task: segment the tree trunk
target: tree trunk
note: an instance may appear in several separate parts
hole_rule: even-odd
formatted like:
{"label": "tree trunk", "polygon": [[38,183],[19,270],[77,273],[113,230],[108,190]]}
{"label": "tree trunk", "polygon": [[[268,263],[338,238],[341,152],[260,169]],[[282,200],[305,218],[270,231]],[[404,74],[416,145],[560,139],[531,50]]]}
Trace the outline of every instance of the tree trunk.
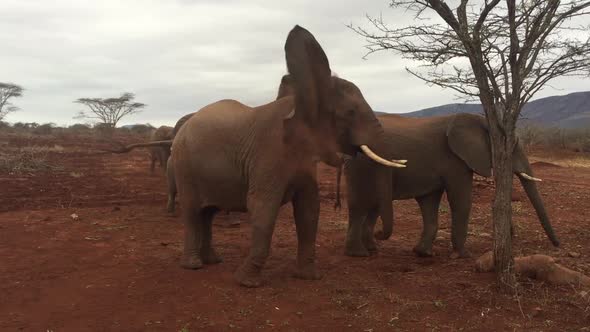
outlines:
{"label": "tree trunk", "polygon": [[493,173],[495,185],[495,194],[492,209],[492,213],[494,237],[494,262],[497,282],[500,289],[510,292],[512,292],[516,286],[516,279],[514,271],[514,262],[512,248],[512,215],[511,198],[513,182],[512,155],[515,139],[514,128],[504,128],[504,131],[495,125],[490,123],[490,138],[492,147],[493,163]]}

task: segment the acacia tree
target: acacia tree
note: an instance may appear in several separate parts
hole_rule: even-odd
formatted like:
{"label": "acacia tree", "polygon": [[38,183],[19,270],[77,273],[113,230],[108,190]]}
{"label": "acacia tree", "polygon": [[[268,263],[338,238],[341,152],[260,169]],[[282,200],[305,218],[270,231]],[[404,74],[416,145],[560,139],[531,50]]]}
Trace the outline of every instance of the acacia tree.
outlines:
{"label": "acacia tree", "polygon": [[399,53],[405,58],[420,61],[422,65],[415,70],[406,68],[410,73],[432,85],[449,88],[468,99],[479,99],[483,107],[489,128],[489,135],[492,148],[493,172],[496,189],[492,212],[494,228],[494,258],[497,276],[500,286],[514,287],[511,227],[512,152],[517,142],[515,134],[516,123],[523,106],[552,79],[563,76],[586,75],[590,72],[590,28],[575,23],[589,16],[590,1],[530,0],[481,0],[477,1],[461,0],[452,1],[432,0],[390,0],[390,8],[404,9],[414,15],[414,24],[403,27],[390,26],[382,19],[368,16],[369,28],[350,25],[352,29],[367,40],[368,54],[389,49]]}
{"label": "acacia tree", "polygon": [[145,107],[145,104],[137,102],[133,102],[135,95],[132,93],[123,93],[120,97],[112,98],[80,98],[73,102],[87,106],[89,108],[89,112],[80,112],[73,118],[82,119],[96,119],[100,121],[100,123],[109,128],[115,128],[117,124],[123,117],[141,112],[141,109]]}
{"label": "acacia tree", "polygon": [[21,97],[24,89],[20,86],[12,83],[4,83],[0,82],[0,121],[2,121],[5,116],[10,113],[19,110],[18,107],[9,102],[9,99],[17,97]]}

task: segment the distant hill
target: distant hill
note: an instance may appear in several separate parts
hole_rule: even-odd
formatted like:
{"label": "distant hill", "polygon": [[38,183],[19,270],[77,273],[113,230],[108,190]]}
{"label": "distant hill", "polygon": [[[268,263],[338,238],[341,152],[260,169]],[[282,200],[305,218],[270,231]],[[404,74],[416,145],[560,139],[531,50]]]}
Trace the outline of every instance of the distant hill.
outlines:
{"label": "distant hill", "polygon": [[[590,127],[590,91],[573,93],[566,95],[542,98],[529,102],[524,108],[521,114],[521,121],[534,123],[546,127],[576,128],[585,127]],[[462,112],[479,114],[483,114],[483,110],[480,104],[448,104],[440,106],[402,114],[403,116],[418,117],[427,117],[452,114]]]}

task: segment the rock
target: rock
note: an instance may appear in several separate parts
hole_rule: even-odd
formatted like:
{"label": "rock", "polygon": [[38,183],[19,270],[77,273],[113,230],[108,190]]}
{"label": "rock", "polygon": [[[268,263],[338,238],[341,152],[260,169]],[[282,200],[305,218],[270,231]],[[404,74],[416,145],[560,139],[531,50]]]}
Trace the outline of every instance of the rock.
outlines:
{"label": "rock", "polygon": [[79,220],[79,216],[75,213],[73,213],[69,216],[73,219],[71,220]]}
{"label": "rock", "polygon": [[489,233],[488,233],[482,232],[484,233],[480,233],[479,236],[485,238],[492,238],[492,235]]}
{"label": "rock", "polygon": [[568,256],[572,257],[573,258],[578,258],[580,257],[580,253],[574,252],[568,252]]}

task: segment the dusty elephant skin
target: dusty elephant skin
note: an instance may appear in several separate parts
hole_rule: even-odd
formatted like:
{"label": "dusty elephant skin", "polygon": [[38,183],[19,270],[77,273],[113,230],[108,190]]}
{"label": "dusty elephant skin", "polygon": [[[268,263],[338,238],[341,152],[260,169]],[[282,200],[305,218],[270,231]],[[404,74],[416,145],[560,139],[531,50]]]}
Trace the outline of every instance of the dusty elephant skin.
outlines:
{"label": "dusty elephant skin", "polygon": [[[170,155],[170,146],[154,146],[149,148],[150,154],[150,171],[152,174],[154,173],[156,161],[158,162],[159,166],[163,168],[166,172],[167,162]],[[151,134],[150,141],[156,141],[173,140],[173,128],[169,126],[160,126]]]}
{"label": "dusty elephant skin", "polygon": [[[491,151],[484,117],[468,114],[455,115],[429,118],[409,118],[396,115],[384,115],[378,117],[384,127],[387,150],[384,156],[389,158],[402,157],[410,159],[406,169],[399,171],[386,169],[370,162],[362,156],[345,161],[344,170],[347,182],[349,218],[345,249],[346,256],[368,256],[370,251],[376,250],[373,232],[376,220],[379,215],[380,205],[391,205],[391,200],[402,200],[414,198],[418,203],[423,217],[423,231],[414,251],[418,256],[431,256],[433,243],[438,229],[438,213],[442,194],[446,192],[452,216],[451,238],[454,258],[468,255],[465,246],[471,205],[473,171],[488,178],[491,174]],[[528,160],[519,144],[513,151],[513,172],[517,175],[529,198],[547,235],[555,246],[559,245],[536,186]],[[383,180],[381,175],[384,171],[393,173],[391,181]],[[389,189],[380,187],[389,187],[392,195],[383,195]],[[394,217],[386,215],[386,219]]]}
{"label": "dusty elephant skin", "polygon": [[212,220],[218,211],[248,211],[252,222],[251,245],[249,255],[233,276],[242,286],[255,287],[261,285],[261,271],[268,257],[277,214],[281,205],[291,202],[293,206],[298,245],[295,276],[304,279],[316,279],[320,277],[315,265],[315,246],[319,209],[318,187],[316,177],[316,164],[318,159],[337,167],[341,161],[336,152],[356,154],[364,144],[379,152],[383,130],[371,109],[356,86],[349,82],[332,76],[327,57],[313,35],[297,25],[289,34],[285,46],[286,59],[289,76],[284,77],[282,83],[293,87],[294,96],[287,92],[284,97],[262,106],[250,107],[233,100],[223,100],[206,106],[191,117],[181,128],[175,138],[172,147],[171,163],[182,209],[181,217],[185,226],[184,251],[180,266],[189,269],[199,269],[205,264],[213,264],[221,261],[212,244]]}

